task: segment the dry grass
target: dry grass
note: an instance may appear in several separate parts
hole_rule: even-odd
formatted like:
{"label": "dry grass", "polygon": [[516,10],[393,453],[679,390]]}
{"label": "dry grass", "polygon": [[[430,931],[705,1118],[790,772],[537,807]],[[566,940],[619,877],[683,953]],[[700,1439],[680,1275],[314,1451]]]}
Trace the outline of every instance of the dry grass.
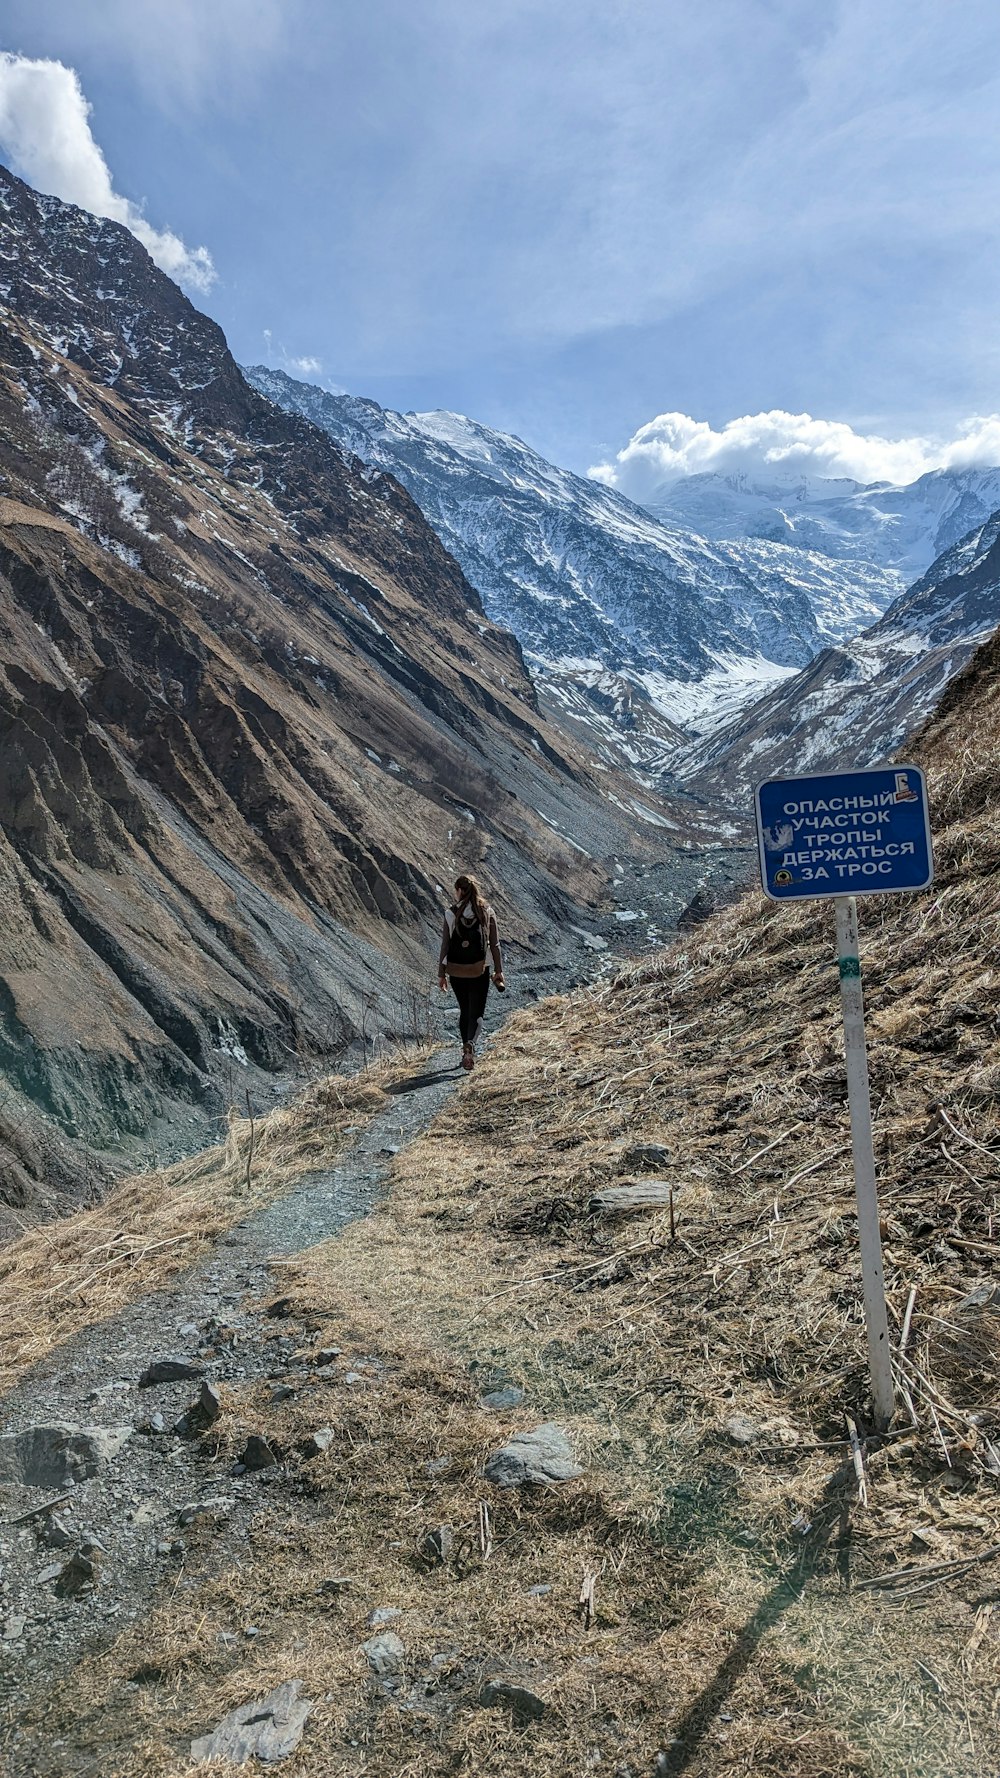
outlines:
{"label": "dry grass", "polygon": [[341,1145],[345,1125],[370,1118],[385,1101],[384,1086],[413,1066],[412,1054],[405,1063],[390,1057],[357,1075],[328,1077],[282,1107],[254,1120],[231,1116],[226,1142],[162,1170],[122,1180],[99,1205],[56,1224],[37,1227],[3,1249],[0,1259],[0,1286],[6,1310],[0,1341],[0,1387],[6,1388],[55,1346],[82,1329],[107,1320],[198,1258],[220,1235],[252,1210],[281,1195],[305,1171],[331,1165]]}
{"label": "dry grass", "polygon": [[[1000,1167],[997,962],[1000,954],[999,645],[947,704],[928,742],[940,875],[931,894],[863,907],[864,949],[888,1285],[896,1346],[914,1289],[894,1436],[867,1444],[864,1504],[845,1439],[848,1413],[865,1429],[867,1381],[830,910],[777,909],[754,895],[687,941],[608,985],[519,1015],[430,1131],[397,1160],[395,1193],[371,1218],[302,1258],[288,1281],[316,1342],[339,1344],[364,1383],[321,1382],[299,1402],[273,1406],[253,1394],[234,1404],[218,1456],[227,1460],[249,1428],[277,1438],[289,1457],[244,1552],[197,1551],[154,1618],[78,1668],[44,1716],[46,1732],[104,1746],[106,1778],[177,1778],[191,1769],[181,1750],[228,1709],[298,1675],[317,1707],[288,1778],[426,1778],[484,1771],[548,1778],[592,1771],[646,1778],[664,1748],[667,1772],[705,1778],[996,1778],[1000,1747],[1000,1497],[991,1453],[1000,1438],[995,1305],[965,1299],[997,1276]],[[482,1456],[512,1430],[552,1417],[567,1427],[587,1464],[581,1480],[528,1498],[485,1486]],[[589,1211],[594,1189],[643,1170],[638,1144],[663,1143],[677,1212],[618,1221]],[[361,1650],[372,1606],[399,1605],[407,1668],[396,1692],[371,1679]],[[484,1678],[526,1685],[548,1701],[544,1719],[526,1726],[478,1703]],[[524,1407],[487,1420],[477,1394],[503,1378],[526,1386]],[[428,1569],[419,1554],[426,1529],[445,1522],[456,1532],[450,1560]],[[336,1435],[324,1457],[307,1464],[294,1454],[301,1433],[325,1420]],[[583,1577],[596,1574],[596,1619],[587,1625],[578,1601]],[[334,1574],[352,1580],[338,1600],[317,1589]],[[746,1445],[725,1424],[735,1413],[751,1423]]]}

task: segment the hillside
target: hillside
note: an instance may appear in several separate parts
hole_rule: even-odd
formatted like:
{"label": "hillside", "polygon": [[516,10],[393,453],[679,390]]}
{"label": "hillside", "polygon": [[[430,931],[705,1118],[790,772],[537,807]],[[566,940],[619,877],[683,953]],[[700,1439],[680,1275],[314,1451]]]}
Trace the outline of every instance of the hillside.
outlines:
{"label": "hillside", "polygon": [[737,715],[708,738],[682,749],[669,763],[678,780],[709,796],[748,806],[756,783],[785,773],[860,768],[891,756],[930,714],[947,686],[980,644],[1000,626],[1000,513],[996,513],[948,549],[874,626],[840,647],[825,649],[803,671]]}
{"label": "hillside", "polygon": [[412,1029],[407,1004],[434,942],[442,885],[456,869],[482,866],[495,883],[508,938],[526,954],[546,926],[602,899],[608,854],[675,829],[680,840],[711,829],[690,803],[674,811],[638,806],[631,786],[592,764],[541,712],[515,639],[486,619],[478,597],[403,489],[391,478],[347,461],[322,432],[268,403],[245,383],[217,326],[191,306],[126,229],[34,192],[0,168],[0,735],[0,907],[0,1147],[4,1204],[29,1218],[99,1186],[110,1164],[163,1151],[163,1136],[197,1144],[231,1099],[267,1095],[316,1057],[343,1054],[360,1036]]}
{"label": "hillside", "polygon": [[[262,1161],[251,1179],[250,1127],[234,1124],[229,1149],[62,1224],[54,1250],[34,1234],[9,1249],[4,1269],[13,1424],[26,1429],[54,1399],[93,1403],[103,1425],[185,1406],[190,1382],[137,1393],[138,1369],[161,1351],[164,1315],[219,1387],[220,1412],[200,1437],[149,1428],[70,1508],[69,1548],[92,1523],[106,1555],[52,1630],[51,1550],[26,1531],[14,1554],[12,1775],[179,1778],[218,1720],[294,1680],[311,1706],[289,1778],[435,1778],[462,1768],[558,1778],[569,1770],[711,1778],[991,1778],[998,1768],[1000,1481],[999,1087],[1000,1083],[1000,638],[992,638],[953,684],[911,751],[929,773],[938,876],[928,893],[863,903],[862,927],[880,1191],[900,1408],[888,1437],[871,1434],[831,909],[779,908],[754,893],[676,946],[597,986],[517,1014],[422,1136],[415,1099],[450,1095],[445,1074],[383,1080],[359,1165],[386,1154],[376,1192],[335,1217],[364,1217],[323,1242],[331,1188],[307,1173],[282,1209],[296,1151],[306,1166],[324,1101],[315,1095],[257,1130]],[[221,1230],[236,1218],[244,1162],[247,1216],[189,1278],[155,1240],[158,1200],[191,1229],[191,1189]],[[562,1430],[574,1459],[544,1485],[499,1485],[498,1448],[542,1424]],[[643,1177],[670,1181],[675,1207],[620,1218],[594,1205],[595,1193]],[[324,1089],[329,1143],[345,1141],[334,1081]],[[8,1518],[38,1503],[24,1486],[9,1493]],[[847,1417],[859,1428],[861,1477],[852,1458]],[[348,1099],[354,1127],[374,1109]],[[265,1440],[268,1466],[242,1461]]]}
{"label": "hillside", "polygon": [[544,699],[579,724],[594,744],[615,740],[640,765],[654,761],[686,734],[706,731],[794,667],[802,667],[828,642],[842,640],[881,614],[901,583],[874,563],[842,563],[816,551],[763,541],[715,543],[698,534],[698,526],[663,523],[612,489],[548,463],[521,440],[454,413],[397,414],[359,397],[335,394],[256,365],[245,372],[254,385],[286,409],[310,417],[346,450],[400,478],[481,596],[491,617],[513,630],[527,653]]}

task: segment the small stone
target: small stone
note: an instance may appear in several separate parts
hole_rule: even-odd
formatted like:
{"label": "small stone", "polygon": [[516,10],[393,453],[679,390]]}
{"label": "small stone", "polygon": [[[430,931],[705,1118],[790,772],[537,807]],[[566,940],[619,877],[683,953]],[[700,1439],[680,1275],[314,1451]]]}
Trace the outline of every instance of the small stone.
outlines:
{"label": "small stone", "polygon": [[394,1607],[375,1608],[368,1616],[366,1621],[369,1627],[378,1628],[395,1621],[403,1615],[402,1609]]}
{"label": "small stone", "polygon": [[196,1337],[201,1331],[197,1323],[189,1322],[179,1326],[177,1331],[179,1337],[184,1338]]}
{"label": "small stone", "polygon": [[304,1458],[313,1458],[323,1454],[332,1444],[334,1437],[333,1429],[328,1426],[317,1428],[300,1446]]}
{"label": "small stone", "polygon": [[348,1385],[353,1386],[364,1382],[366,1380],[361,1373],[351,1370],[346,1373],[344,1377],[344,1382]]}
{"label": "small stone", "polygon": [[46,1515],[38,1531],[39,1542],[53,1548],[67,1548],[73,1543],[75,1534],[71,1526],[59,1515],[53,1512]]}
{"label": "small stone", "polygon": [[264,1314],[273,1318],[286,1318],[291,1315],[293,1308],[293,1298],[287,1295],[275,1299],[265,1307]]}
{"label": "small stone", "polygon": [[451,1524],[444,1524],[427,1532],[421,1540],[419,1548],[421,1556],[426,1563],[432,1566],[440,1565],[447,1561],[454,1547],[454,1532]]}
{"label": "small stone", "polygon": [[746,1446],[754,1442],[760,1435],[760,1429],[756,1422],[741,1414],[735,1414],[726,1419],[723,1428],[728,1438],[735,1444]]}
{"label": "small stone", "polygon": [[191,1744],[191,1757],[194,1762],[226,1761],[241,1766],[253,1758],[269,1764],[288,1757],[299,1745],[306,1721],[313,1708],[311,1700],[300,1699],[301,1680],[292,1680],[278,1687],[264,1698],[239,1707],[227,1715],[210,1734],[195,1739]]}
{"label": "small stone", "polygon": [[17,1640],[23,1633],[27,1623],[27,1617],[22,1614],[12,1614],[6,1618],[3,1625],[2,1636],[4,1640],[10,1641]]}
{"label": "small stone", "polygon": [[350,1577],[342,1576],[333,1576],[323,1580],[317,1589],[318,1593],[334,1596],[338,1596],[350,1588],[353,1583]]}
{"label": "small stone", "polygon": [[528,1590],[529,1596],[540,1597],[545,1597],[552,1593],[553,1587],[551,1583],[542,1583],[531,1586]]}
{"label": "small stone", "polygon": [[424,1469],[426,1475],[433,1478],[444,1473],[451,1466],[452,1458],[443,1455],[426,1463]]}
{"label": "small stone", "polygon": [[61,1569],[55,1587],[56,1594],[61,1597],[77,1597],[96,1581],[98,1569],[98,1562],[96,1548],[93,1554],[88,1554],[82,1549],[75,1553]]}
{"label": "small stone", "polygon": [[520,1406],[524,1399],[524,1389],[513,1385],[488,1392],[480,1398],[480,1404],[486,1411],[507,1411]]}
{"label": "small stone", "polygon": [[493,1681],[484,1686],[480,1694],[480,1703],[486,1707],[501,1705],[509,1708],[516,1721],[523,1723],[540,1720],[544,1715],[547,1707],[545,1701],[529,1689],[502,1682]]}
{"label": "small stone", "polygon": [[40,1572],[36,1578],[36,1584],[43,1585],[55,1579],[61,1574],[63,1565],[58,1562],[47,1566]]}
{"label": "small stone", "polygon": [[572,1447],[564,1430],[553,1423],[547,1423],[531,1431],[520,1434],[488,1459],[484,1471],[486,1479],[499,1487],[531,1485],[549,1485],[575,1478],[582,1473],[581,1467],[575,1460]]}
{"label": "small stone", "polygon": [[272,1405],[294,1398],[296,1394],[296,1390],[292,1387],[288,1385],[282,1384],[272,1390],[269,1400]]}
{"label": "small stone", "polygon": [[341,1354],[341,1348],[331,1346],[318,1349],[314,1356],[314,1361],[317,1366],[326,1366],[334,1362]]}
{"label": "small stone", "polygon": [[156,1412],[138,1427],[139,1431],[149,1436],[159,1436],[165,1434],[167,1429],[166,1422],[162,1413]]}
{"label": "small stone", "polygon": [[188,1504],[180,1509],[177,1521],[184,1527],[199,1521],[209,1519],[218,1521],[228,1516],[235,1506],[235,1499],[227,1496],[215,1496]]}
{"label": "small stone", "polygon": [[151,1362],[141,1374],[138,1381],[140,1389],[171,1382],[194,1379],[203,1375],[204,1367],[197,1363],[177,1356],[165,1356]]}
{"label": "small stone", "polygon": [[222,1410],[222,1403],[220,1394],[213,1384],[206,1381],[202,1385],[197,1402],[198,1410],[208,1424],[214,1424],[221,1414]]}
{"label": "small stone", "polygon": [[222,1412],[222,1401],[219,1392],[212,1383],[204,1381],[197,1397],[189,1406],[176,1422],[173,1429],[178,1436],[189,1438],[196,1437],[217,1421]]}
{"label": "small stone", "polygon": [[370,1639],[363,1646],[369,1665],[374,1673],[380,1676],[400,1673],[403,1667],[405,1656],[405,1647],[398,1635],[391,1631],[385,1631]]}
{"label": "small stone", "polygon": [[248,1439],[241,1460],[246,1470],[257,1471],[273,1466],[278,1462],[278,1456],[266,1440],[258,1435],[251,1435]]}

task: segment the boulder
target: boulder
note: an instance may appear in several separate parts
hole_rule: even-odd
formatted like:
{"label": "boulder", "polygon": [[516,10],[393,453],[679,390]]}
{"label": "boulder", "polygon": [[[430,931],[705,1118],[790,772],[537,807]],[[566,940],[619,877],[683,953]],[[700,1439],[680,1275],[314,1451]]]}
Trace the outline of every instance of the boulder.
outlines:
{"label": "boulder", "polygon": [[313,1707],[310,1700],[299,1698],[302,1681],[292,1680],[281,1685],[262,1699],[239,1707],[227,1715],[211,1733],[191,1742],[191,1758],[193,1762],[218,1760],[241,1766],[252,1759],[272,1763],[288,1757],[299,1745],[306,1721]]}
{"label": "boulder", "polygon": [[98,1427],[55,1422],[0,1436],[0,1482],[43,1488],[64,1488],[86,1480],[95,1475],[120,1451],[134,1430],[132,1426]]}
{"label": "boulder", "polygon": [[489,1458],[484,1471],[487,1480],[499,1487],[531,1485],[550,1485],[572,1479],[582,1473],[581,1466],[576,1462],[570,1442],[564,1430],[554,1423],[546,1423],[532,1431],[521,1433]]}
{"label": "boulder", "polygon": [[380,1676],[398,1674],[402,1669],[405,1657],[405,1649],[402,1640],[393,1631],[383,1631],[367,1641],[363,1646],[369,1665],[374,1673]]}
{"label": "boulder", "polygon": [[190,1380],[203,1376],[204,1366],[196,1362],[174,1356],[166,1356],[152,1361],[141,1374],[138,1381],[138,1387],[145,1388],[175,1381]]}

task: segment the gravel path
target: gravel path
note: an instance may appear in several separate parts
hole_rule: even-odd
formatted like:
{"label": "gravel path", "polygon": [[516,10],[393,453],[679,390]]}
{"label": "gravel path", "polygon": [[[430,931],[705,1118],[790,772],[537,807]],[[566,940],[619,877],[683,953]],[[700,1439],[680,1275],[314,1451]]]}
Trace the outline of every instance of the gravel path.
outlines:
{"label": "gravel path", "polygon": [[[453,1049],[416,1067],[331,1169],[304,1174],[292,1191],[230,1230],[206,1258],[165,1288],[132,1304],[115,1322],[83,1331],[23,1379],[4,1402],[4,1433],[61,1422],[80,1427],[133,1427],[127,1443],[102,1471],[72,1488],[55,1514],[71,1535],[65,1547],[54,1547],[47,1513],[18,1525],[17,1518],[67,1489],[10,1485],[0,1489],[4,1524],[0,1536],[0,1694],[7,1719],[4,1742],[10,1778],[53,1772],[99,1773],[99,1755],[63,1747],[49,1757],[42,1741],[15,1726],[27,1699],[42,1697],[55,1672],[103,1645],[147,1611],[172,1573],[182,1585],[189,1530],[181,1522],[185,1508],[221,1495],[229,1503],[220,1522],[212,1558],[221,1568],[237,1560],[251,1520],[283,1477],[281,1469],[239,1473],[212,1458],[207,1441],[179,1437],[170,1430],[199,1392],[201,1377],[139,1389],[138,1379],[151,1360],[173,1354],[198,1366],[207,1381],[242,1386],[265,1380],[296,1393],[308,1387],[321,1425],[324,1391],[346,1386],[342,1372],[318,1370],[277,1321],[263,1323],[274,1337],[263,1340],[259,1303],[278,1289],[268,1260],[298,1252],[368,1214],[383,1194],[391,1159],[421,1131],[463,1078]],[[80,1542],[98,1544],[98,1582],[78,1599],[58,1597],[56,1574]],[[147,1430],[159,1414],[164,1431]]]}

